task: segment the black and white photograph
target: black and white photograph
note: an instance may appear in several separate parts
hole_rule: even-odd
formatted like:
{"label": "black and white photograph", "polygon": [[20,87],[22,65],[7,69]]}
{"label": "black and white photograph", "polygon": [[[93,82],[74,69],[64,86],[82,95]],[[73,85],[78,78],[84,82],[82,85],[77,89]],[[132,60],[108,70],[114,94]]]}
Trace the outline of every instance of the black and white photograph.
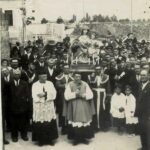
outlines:
{"label": "black and white photograph", "polygon": [[0,104],[0,150],[104,150],[150,150],[150,0],[0,0],[0,20],[1,82],[0,87],[1,91]]}

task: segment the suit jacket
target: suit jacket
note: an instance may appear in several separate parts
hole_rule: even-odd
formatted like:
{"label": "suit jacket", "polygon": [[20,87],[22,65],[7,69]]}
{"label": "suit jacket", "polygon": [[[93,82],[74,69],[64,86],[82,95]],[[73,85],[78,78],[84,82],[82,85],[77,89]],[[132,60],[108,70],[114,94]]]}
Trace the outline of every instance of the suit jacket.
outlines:
{"label": "suit jacket", "polygon": [[[21,70],[21,80],[23,80],[27,82],[28,82],[28,78],[27,74],[25,70]],[[10,70],[10,74],[12,77],[13,79],[13,70],[14,69]]]}
{"label": "suit jacket", "polygon": [[140,117],[138,118],[146,117],[144,118],[149,118],[150,116],[150,81],[143,90],[141,88],[139,98],[137,106],[136,116]]}
{"label": "suit jacket", "polygon": [[37,74],[39,70],[43,70],[44,69],[45,71],[46,67],[46,63],[44,61],[44,66],[43,67],[41,66],[40,65],[39,61],[35,62],[36,73],[37,71]]}
{"label": "suit jacket", "polygon": [[124,92],[125,85],[127,85],[128,84],[127,71],[126,69],[118,68],[117,73],[118,76],[120,77],[118,81],[117,82],[122,85],[122,89]]}
{"label": "suit jacket", "polygon": [[139,97],[139,95],[140,91],[139,93],[140,87],[141,85],[139,84],[141,84],[140,81],[137,80],[136,75],[137,75],[135,71],[130,72],[132,71],[130,71],[128,74],[127,80],[128,78],[128,84],[131,86],[133,94],[137,100]]}
{"label": "suit jacket", "polygon": [[53,69],[53,74],[51,76],[48,69],[48,67],[46,67],[47,76],[47,80],[50,81],[54,84],[55,87],[56,85],[56,75],[57,77],[59,73],[58,72],[56,69]]}
{"label": "suit jacket", "polygon": [[32,54],[30,54],[29,59],[27,54],[26,54],[22,56],[21,59],[21,65],[24,70],[28,70],[28,67],[29,63],[34,61],[34,58]]}
{"label": "suit jacket", "polygon": [[111,93],[113,93],[115,88],[115,84],[116,82],[115,77],[117,74],[117,69],[113,68],[111,68],[107,70],[106,74],[109,75],[110,87]]}
{"label": "suit jacket", "polygon": [[10,89],[11,91],[10,90],[11,95],[11,99],[10,106],[11,112],[16,114],[23,113],[27,112],[29,109],[29,90],[27,82],[26,82],[22,80],[20,80],[20,82],[18,86],[15,85],[14,80],[11,83]]}
{"label": "suit jacket", "polygon": [[11,58],[15,57],[20,58],[21,56],[21,48],[19,47],[18,49],[17,46],[14,46],[12,50],[11,51],[10,56]]}
{"label": "suit jacket", "polygon": [[54,52],[55,46],[47,44],[46,46],[45,44],[44,51],[46,51],[45,55],[46,54],[48,53],[53,54]]}
{"label": "suit jacket", "polygon": [[5,78],[2,74],[1,79],[1,85],[2,99],[2,103],[3,113],[5,111],[9,111],[11,98],[10,91],[11,93],[10,86],[13,79],[11,75],[10,76],[9,81],[5,81]]}

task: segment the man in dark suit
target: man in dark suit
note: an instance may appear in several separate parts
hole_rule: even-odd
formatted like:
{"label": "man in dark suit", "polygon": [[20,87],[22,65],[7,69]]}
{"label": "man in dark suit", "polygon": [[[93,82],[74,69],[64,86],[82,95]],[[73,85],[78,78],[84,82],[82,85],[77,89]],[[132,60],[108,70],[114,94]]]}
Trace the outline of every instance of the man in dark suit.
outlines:
{"label": "man in dark suit", "polygon": [[44,50],[44,54],[50,53],[51,55],[54,54],[55,50],[55,48],[56,42],[53,40],[49,40],[47,44],[45,45]]}
{"label": "man in dark suit", "polygon": [[37,71],[42,70],[46,68],[45,57],[43,55],[39,55],[38,60],[39,61],[35,62],[36,71],[39,72]]}
{"label": "man in dark suit", "polygon": [[13,79],[12,75],[11,75],[9,70],[7,69],[9,68],[3,68],[2,71],[1,81],[2,89],[2,99],[4,102],[5,110],[4,108],[5,114],[4,112],[6,119],[6,123],[9,130],[11,126],[10,124],[10,120],[9,116],[10,112],[9,113],[10,109],[10,106],[9,106],[11,96],[10,98],[10,84]]}
{"label": "man in dark suit", "polygon": [[21,50],[20,43],[18,42],[16,42],[16,46],[13,47],[10,53],[10,57],[13,58],[20,58],[21,56]]}
{"label": "man in dark suit", "polygon": [[28,67],[29,63],[34,61],[34,58],[32,52],[32,47],[27,47],[26,51],[26,55],[25,53],[21,58],[21,65],[23,69],[27,71],[28,69]]}
{"label": "man in dark suit", "polygon": [[[3,136],[4,144],[9,144],[9,143],[5,138],[5,127],[6,125],[8,130],[12,129],[11,128],[10,117],[11,114],[10,113],[10,103],[11,99],[10,90],[10,84],[13,79],[12,80],[12,76],[11,76],[9,71],[8,68],[3,68],[2,71],[1,80],[1,84],[2,100],[2,111],[3,127]],[[6,120],[6,124],[5,126],[5,122]]]}
{"label": "man in dark suit", "polygon": [[11,135],[13,143],[18,141],[18,134],[19,130],[21,132],[21,136],[24,141],[28,141],[27,132],[28,123],[29,113],[28,111],[29,107],[29,91],[28,87],[27,82],[24,81],[20,79],[21,75],[21,71],[18,69],[13,72],[13,78],[14,78],[10,86],[10,92],[11,96],[10,109],[11,114],[10,118],[12,127],[11,130]]}
{"label": "man in dark suit", "polygon": [[53,83],[55,87],[56,81],[56,77],[58,74],[58,72],[55,67],[55,60],[53,59],[49,59],[47,62],[48,66],[46,68],[47,76],[47,80],[53,82]]}
{"label": "man in dark suit", "polygon": [[117,64],[115,60],[113,59],[111,59],[110,66],[107,70],[104,71],[105,74],[109,75],[110,87],[111,93],[113,93],[115,88],[116,80],[116,78],[115,78],[117,75]]}
{"label": "man in dark suit", "polygon": [[137,107],[138,107],[136,114],[137,115],[139,119],[140,131],[140,136],[141,140],[142,148],[138,149],[141,150],[150,150],[150,85],[149,78],[147,70],[142,70],[141,73],[141,81],[142,83],[140,95]]}
{"label": "man in dark suit", "polygon": [[139,91],[138,93],[139,89],[141,80],[141,76],[140,73],[141,69],[139,64],[135,64],[134,69],[135,70],[132,70],[133,73],[129,75],[127,79],[129,79],[129,84],[132,88],[133,95],[134,95],[137,101],[138,101],[139,97]]}
{"label": "man in dark suit", "polygon": [[[11,76],[13,77],[13,72],[16,70],[20,69],[19,60],[15,58],[14,57],[11,61],[11,65],[12,69],[10,71]],[[25,81],[28,81],[28,77],[26,71],[22,69],[21,72],[21,79]]]}
{"label": "man in dark suit", "polygon": [[128,82],[127,76],[128,78],[127,74],[126,65],[124,60],[122,60],[118,65],[117,73],[116,82],[122,85],[122,90],[124,91],[125,89],[125,85],[129,83]]}

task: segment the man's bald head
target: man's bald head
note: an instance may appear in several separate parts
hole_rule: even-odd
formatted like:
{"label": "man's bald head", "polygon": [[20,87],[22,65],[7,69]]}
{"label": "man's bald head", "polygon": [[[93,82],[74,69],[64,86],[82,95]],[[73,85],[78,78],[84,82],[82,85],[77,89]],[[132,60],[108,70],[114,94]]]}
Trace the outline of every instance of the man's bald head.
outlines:
{"label": "man's bald head", "polygon": [[144,70],[141,70],[141,75],[148,75],[148,71],[146,69],[142,69]]}

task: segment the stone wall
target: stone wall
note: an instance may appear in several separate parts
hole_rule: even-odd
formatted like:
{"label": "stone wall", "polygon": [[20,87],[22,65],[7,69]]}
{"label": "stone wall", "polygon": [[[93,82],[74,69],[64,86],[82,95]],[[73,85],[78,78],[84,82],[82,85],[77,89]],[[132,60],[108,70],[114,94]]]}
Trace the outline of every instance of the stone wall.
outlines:
{"label": "stone wall", "polygon": [[10,57],[10,53],[9,40],[9,34],[8,29],[7,20],[5,20],[4,15],[2,12],[2,9],[0,9],[0,47],[1,55],[1,59],[6,58],[8,59]]}

